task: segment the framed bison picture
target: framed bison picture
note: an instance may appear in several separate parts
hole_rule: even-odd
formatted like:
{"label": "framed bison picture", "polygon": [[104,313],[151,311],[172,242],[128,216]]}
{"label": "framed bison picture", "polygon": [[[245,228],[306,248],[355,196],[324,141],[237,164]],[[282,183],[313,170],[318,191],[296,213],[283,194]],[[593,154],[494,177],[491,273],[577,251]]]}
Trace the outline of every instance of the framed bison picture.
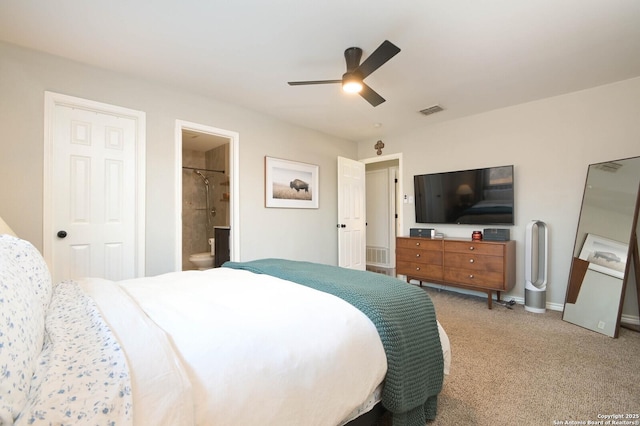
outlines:
{"label": "framed bison picture", "polygon": [[319,203],[318,166],[316,165],[269,157],[265,157],[265,201],[266,207],[283,208],[318,208]]}

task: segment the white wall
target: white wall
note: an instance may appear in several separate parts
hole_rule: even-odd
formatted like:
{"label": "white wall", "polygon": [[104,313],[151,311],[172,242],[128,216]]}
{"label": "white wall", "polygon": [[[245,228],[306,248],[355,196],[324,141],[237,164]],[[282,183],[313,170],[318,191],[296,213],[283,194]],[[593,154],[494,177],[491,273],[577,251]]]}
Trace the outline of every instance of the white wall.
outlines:
{"label": "white wall", "polygon": [[[240,132],[240,184],[241,260],[275,256],[337,264],[336,157],[370,158],[372,141],[363,141],[357,145],[275,120],[261,114],[156,83],[79,64],[0,42],[0,214],[19,235],[42,248],[43,150],[44,94],[47,90],[140,110],[147,112],[147,274],[152,275],[168,271],[175,259],[174,210],[174,120],[179,119]],[[533,219],[545,220],[550,230],[550,272],[547,301],[563,304],[587,166],[592,163],[640,155],[640,78],[609,85],[424,127],[418,131],[384,135],[385,155],[404,152],[403,185],[407,194],[413,194],[413,174],[508,164],[514,164],[516,173],[516,225],[511,228],[512,238],[518,242],[517,284],[512,294],[523,297],[523,243],[526,224]],[[320,166],[320,208],[316,210],[264,209],[264,155],[312,163]],[[443,226],[438,229],[450,236],[468,237],[475,226]],[[404,205],[404,233],[416,225],[412,206]]]}
{"label": "white wall", "polygon": [[[561,306],[564,302],[574,242],[588,164],[640,155],[640,77],[618,83],[493,111],[456,120],[430,125],[416,131],[384,135],[385,154],[404,153],[404,191],[413,196],[413,176],[417,174],[513,164],[515,168],[516,226],[510,227],[512,239],[517,240],[517,283],[511,295],[524,298],[524,238],[526,226],[531,220],[541,220],[547,223],[549,230],[549,280],[547,290],[547,302]],[[438,230],[451,237],[470,237],[472,231],[481,227],[464,225],[438,226]],[[416,226],[413,205],[404,204],[404,233],[408,234],[409,228]],[[372,140],[358,143],[359,159],[370,156]]]}
{"label": "white wall", "polygon": [[[337,264],[337,203],[335,192],[337,181],[337,156],[356,158],[356,144],[284,123],[254,112],[150,81],[99,69],[0,42],[0,216],[7,221],[19,236],[33,242],[36,247],[42,250],[43,190],[44,91],[50,91],[144,111],[147,123],[146,268],[148,276],[170,271],[175,262],[176,226],[174,191],[175,167],[174,126],[177,119],[237,132],[240,136],[239,158],[240,168],[240,261],[264,257],[281,257]],[[264,155],[318,164],[320,183],[320,208],[313,210],[285,209],[265,209],[264,204]]]}

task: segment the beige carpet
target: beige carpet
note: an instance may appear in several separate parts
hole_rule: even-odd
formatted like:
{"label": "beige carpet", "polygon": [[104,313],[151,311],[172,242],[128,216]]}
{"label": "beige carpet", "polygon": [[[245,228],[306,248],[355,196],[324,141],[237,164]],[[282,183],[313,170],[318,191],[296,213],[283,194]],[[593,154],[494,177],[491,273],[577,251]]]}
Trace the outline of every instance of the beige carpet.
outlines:
{"label": "beige carpet", "polygon": [[[585,424],[602,420],[606,425],[605,415],[640,415],[640,333],[623,328],[617,340],[562,321],[560,312],[548,311],[544,314],[527,313],[522,305],[515,305],[512,310],[495,304],[493,310],[487,310],[486,299],[462,295],[458,293],[428,289],[436,307],[438,318],[450,338],[452,350],[451,374],[445,377],[443,389],[439,397],[437,418],[428,426],[471,425],[538,425]],[[640,424],[640,418],[627,419],[623,417],[616,420],[631,420],[631,424]]]}

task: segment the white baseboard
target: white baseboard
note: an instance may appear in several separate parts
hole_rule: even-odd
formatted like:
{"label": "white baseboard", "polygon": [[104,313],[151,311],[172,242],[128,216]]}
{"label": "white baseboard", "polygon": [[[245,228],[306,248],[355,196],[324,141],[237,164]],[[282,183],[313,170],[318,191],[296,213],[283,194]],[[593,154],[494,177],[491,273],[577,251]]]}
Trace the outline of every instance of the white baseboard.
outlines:
{"label": "white baseboard", "polygon": [[622,323],[635,326],[640,326],[640,317],[626,314],[621,315],[621,323]]}
{"label": "white baseboard", "polygon": [[[473,295],[482,297],[486,297],[486,293],[482,292],[459,288],[451,286],[423,282],[421,286],[426,286],[434,289],[450,291],[469,295]],[[563,311],[564,307],[564,304],[558,303],[554,303],[546,302],[546,309],[554,311]],[[525,301],[523,297],[506,295],[503,295],[503,300],[506,301],[514,300],[517,304],[524,305]],[[411,280],[411,284],[415,285],[419,285],[419,282],[416,280]],[[495,301],[495,295],[494,298]]]}
{"label": "white baseboard", "polygon": [[[482,297],[486,297],[486,293],[463,289],[451,286],[423,282],[421,285],[439,290],[443,290]],[[621,317],[621,323],[638,327],[640,326],[640,317],[638,316],[623,314]],[[564,303],[556,303],[546,302],[546,309],[553,311],[557,311],[562,312],[564,309]],[[507,296],[502,299],[507,301],[514,300],[518,304],[523,305],[525,302],[523,297],[515,296]],[[411,280],[410,284],[418,286],[419,282],[416,280]]]}
{"label": "white baseboard", "polygon": [[555,311],[560,311],[561,313],[564,309],[564,304],[560,303],[546,303],[546,305],[547,309]]}

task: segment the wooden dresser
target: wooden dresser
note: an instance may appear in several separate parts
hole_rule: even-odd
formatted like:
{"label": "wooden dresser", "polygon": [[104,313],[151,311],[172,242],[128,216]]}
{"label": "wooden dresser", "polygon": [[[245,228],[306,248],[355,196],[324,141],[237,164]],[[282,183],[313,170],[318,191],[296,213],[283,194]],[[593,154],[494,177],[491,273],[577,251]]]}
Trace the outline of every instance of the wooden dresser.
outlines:
{"label": "wooden dresser", "polygon": [[497,300],[500,300],[500,292],[511,290],[515,284],[515,241],[473,241],[469,239],[432,239],[420,237],[398,237],[396,244],[396,267],[398,275],[406,275],[407,281],[414,279],[420,282],[427,282],[447,285],[486,292],[488,296],[488,308],[492,309],[492,293],[496,292]]}

